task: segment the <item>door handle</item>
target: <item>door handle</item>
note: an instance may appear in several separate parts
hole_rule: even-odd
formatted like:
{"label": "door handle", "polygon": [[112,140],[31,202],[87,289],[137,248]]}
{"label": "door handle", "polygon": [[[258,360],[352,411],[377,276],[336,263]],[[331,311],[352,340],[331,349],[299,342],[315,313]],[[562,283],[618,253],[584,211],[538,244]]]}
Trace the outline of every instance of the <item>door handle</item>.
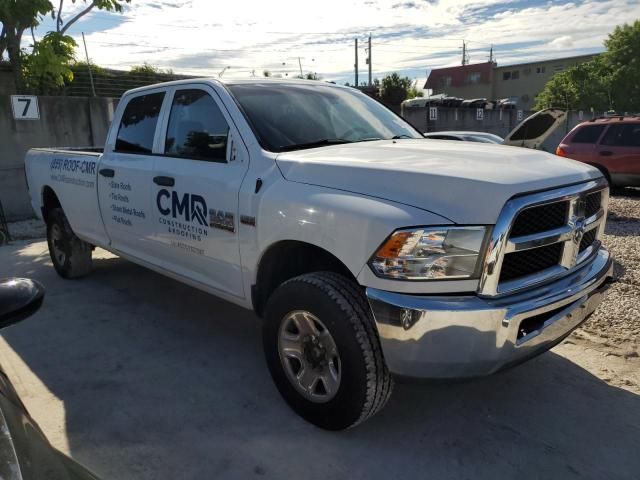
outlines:
{"label": "door handle", "polygon": [[157,176],[153,178],[154,183],[161,186],[173,187],[175,184],[175,180],[173,177],[163,176]]}
{"label": "door handle", "polygon": [[600,151],[600,155],[603,156],[610,156],[614,153],[610,151]]}
{"label": "door handle", "polygon": [[99,170],[100,175],[104,176],[105,177],[110,178],[114,177],[115,173],[114,169],[106,168],[104,168]]}

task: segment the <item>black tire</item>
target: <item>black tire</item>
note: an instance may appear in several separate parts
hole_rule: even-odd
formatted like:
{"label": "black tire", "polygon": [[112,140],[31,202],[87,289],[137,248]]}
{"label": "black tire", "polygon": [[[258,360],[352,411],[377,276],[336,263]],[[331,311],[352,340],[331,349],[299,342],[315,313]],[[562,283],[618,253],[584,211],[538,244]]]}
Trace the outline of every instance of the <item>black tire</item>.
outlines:
{"label": "black tire", "polygon": [[[355,426],[377,413],[387,403],[393,388],[393,382],[385,363],[377,333],[367,300],[359,286],[340,275],[328,272],[318,272],[299,276],[289,280],[276,289],[267,302],[263,330],[263,345],[268,366],[273,379],[282,396],[295,412],[308,421],[319,427],[330,430],[341,430]],[[299,310],[308,311],[322,321],[335,341],[341,364],[341,380],[335,396],[325,403],[315,403],[298,392],[287,376],[278,349],[278,338],[281,324],[289,313]]]}
{"label": "black tire", "polygon": [[[68,279],[81,277],[90,273],[92,269],[92,246],[75,235],[62,209],[56,208],[51,211],[47,217],[47,240],[51,259],[56,272],[62,277]],[[56,255],[56,251],[64,255]]]}

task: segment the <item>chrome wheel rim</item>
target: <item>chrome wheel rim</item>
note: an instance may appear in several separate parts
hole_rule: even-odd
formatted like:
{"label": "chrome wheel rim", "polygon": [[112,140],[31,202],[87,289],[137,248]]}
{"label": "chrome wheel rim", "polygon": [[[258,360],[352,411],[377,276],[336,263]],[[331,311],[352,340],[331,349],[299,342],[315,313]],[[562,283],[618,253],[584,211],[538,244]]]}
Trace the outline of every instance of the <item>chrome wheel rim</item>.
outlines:
{"label": "chrome wheel rim", "polygon": [[65,241],[64,240],[63,232],[60,226],[54,223],[51,228],[51,245],[52,253],[59,265],[64,265],[66,258],[66,254],[64,248]]}
{"label": "chrome wheel rim", "polygon": [[340,386],[342,369],[340,357],[334,340],[326,326],[314,315],[307,311],[298,310],[291,312],[284,317],[280,326],[278,338],[278,348],[280,359],[287,377],[294,388],[306,399],[316,403],[324,403],[330,401],[336,394]]}

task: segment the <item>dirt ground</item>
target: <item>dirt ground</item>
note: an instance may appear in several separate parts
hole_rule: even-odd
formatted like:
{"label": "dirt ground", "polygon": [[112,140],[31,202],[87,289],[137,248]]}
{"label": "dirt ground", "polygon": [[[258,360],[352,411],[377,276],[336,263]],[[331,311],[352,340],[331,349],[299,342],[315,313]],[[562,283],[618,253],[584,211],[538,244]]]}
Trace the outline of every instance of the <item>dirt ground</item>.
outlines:
{"label": "dirt ground", "polygon": [[[272,384],[262,357],[259,322],[252,313],[98,250],[95,273],[83,280],[65,281],[55,275],[43,240],[19,240],[0,248],[1,275],[31,276],[47,287],[46,303],[37,315],[4,332],[0,341],[0,361],[34,417],[55,446],[107,479],[292,478],[299,475],[307,479],[436,478],[476,479],[543,478],[639,479],[640,473],[640,361],[638,354],[640,325],[640,198],[627,191],[626,197],[613,198],[605,242],[616,256],[618,281],[595,315],[559,347],[521,366],[488,378],[445,384],[399,384],[384,412],[354,430],[340,433],[323,432],[303,422],[288,409]],[[28,238],[31,227],[22,230],[21,238]]]}

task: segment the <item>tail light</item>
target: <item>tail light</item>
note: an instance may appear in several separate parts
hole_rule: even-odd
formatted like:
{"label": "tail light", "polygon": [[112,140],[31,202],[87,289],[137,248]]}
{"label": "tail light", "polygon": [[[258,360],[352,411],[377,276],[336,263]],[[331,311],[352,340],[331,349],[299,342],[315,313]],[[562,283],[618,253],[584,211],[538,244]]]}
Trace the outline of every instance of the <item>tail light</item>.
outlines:
{"label": "tail light", "polygon": [[562,157],[567,157],[567,153],[562,146],[558,146],[556,150],[555,154]]}

